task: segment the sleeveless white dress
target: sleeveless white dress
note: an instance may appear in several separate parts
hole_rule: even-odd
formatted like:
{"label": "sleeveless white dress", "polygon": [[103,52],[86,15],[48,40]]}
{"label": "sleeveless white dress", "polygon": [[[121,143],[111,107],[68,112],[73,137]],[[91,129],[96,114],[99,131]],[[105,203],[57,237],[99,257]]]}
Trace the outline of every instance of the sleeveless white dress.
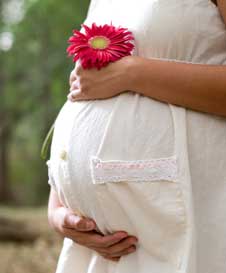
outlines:
{"label": "sleeveless white dress", "polygon": [[[69,207],[77,213],[94,219],[100,231],[105,234],[120,230],[124,230],[139,238],[136,252],[122,257],[119,262],[108,261],[93,251],[77,244],[65,238],[56,273],[219,273],[225,273],[226,267],[226,118],[202,113],[160,102],[129,91],[113,98],[102,100],[72,102],[66,101],[57,118],[51,150],[51,156],[48,162],[49,170],[49,182],[55,189],[64,205]],[[132,31],[135,37],[136,48],[133,54],[148,58],[203,64],[226,64],[226,29],[218,10],[212,2],[207,0],[92,0],[85,23],[89,25],[93,22],[100,24],[112,22],[115,26],[120,25]]]}

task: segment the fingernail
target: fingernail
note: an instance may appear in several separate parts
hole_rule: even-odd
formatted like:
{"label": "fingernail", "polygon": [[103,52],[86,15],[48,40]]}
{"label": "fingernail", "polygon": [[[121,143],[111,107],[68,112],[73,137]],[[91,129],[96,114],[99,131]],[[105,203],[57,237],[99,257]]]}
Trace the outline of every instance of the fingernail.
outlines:
{"label": "fingernail", "polygon": [[69,219],[70,219],[70,223],[72,226],[77,225],[78,221],[78,217],[77,217],[73,215],[71,215]]}
{"label": "fingernail", "polygon": [[133,240],[136,244],[138,242],[138,238],[134,237],[133,236]]}
{"label": "fingernail", "polygon": [[81,92],[78,90],[72,90],[71,93],[72,97],[76,96]]}
{"label": "fingernail", "polygon": [[67,97],[67,99],[71,101],[72,102],[76,101],[75,100],[71,94],[70,93]]}
{"label": "fingernail", "polygon": [[133,253],[132,252],[136,251],[136,246],[132,246],[129,250],[129,253]]}
{"label": "fingernail", "polygon": [[125,232],[121,233],[116,235],[121,238],[125,238],[129,235]]}
{"label": "fingernail", "polygon": [[88,229],[93,229],[94,227],[94,223],[92,221],[88,221],[87,223],[86,221],[85,227]]}

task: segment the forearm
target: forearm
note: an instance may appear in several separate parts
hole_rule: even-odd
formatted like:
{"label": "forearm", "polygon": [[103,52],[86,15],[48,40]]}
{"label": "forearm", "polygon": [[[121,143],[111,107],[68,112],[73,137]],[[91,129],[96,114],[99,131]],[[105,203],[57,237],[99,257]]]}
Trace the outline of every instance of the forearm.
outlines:
{"label": "forearm", "polygon": [[49,197],[48,208],[48,218],[49,224],[53,227],[54,227],[53,220],[54,222],[53,215],[55,210],[60,208],[63,207],[63,206],[60,201],[58,197],[58,196],[57,192],[53,189],[51,188]]}
{"label": "forearm", "polygon": [[130,71],[129,71],[131,79],[129,89],[144,95],[160,101],[181,106],[187,108],[198,111],[219,115],[226,117],[226,66],[221,65],[217,66],[213,65],[203,65],[169,61],[155,60],[138,57],[135,57],[132,62]]}

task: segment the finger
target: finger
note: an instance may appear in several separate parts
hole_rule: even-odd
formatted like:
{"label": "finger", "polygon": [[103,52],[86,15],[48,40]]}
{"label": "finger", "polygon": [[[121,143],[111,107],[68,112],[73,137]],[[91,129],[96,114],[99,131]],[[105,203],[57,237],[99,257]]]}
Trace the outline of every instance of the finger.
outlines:
{"label": "finger", "polygon": [[99,236],[96,241],[96,246],[99,247],[106,248],[118,243],[122,240],[129,236],[128,235],[127,233],[123,231],[120,231],[113,234],[103,236]]}
{"label": "finger", "polygon": [[74,238],[79,244],[88,246],[94,248],[106,248],[116,243],[117,243],[129,235],[125,232],[117,232],[116,234],[108,235],[104,236],[96,232],[90,232],[84,233],[86,232],[80,232],[78,235],[77,233],[72,231],[73,230],[68,230],[67,233],[70,237],[74,237]]}
{"label": "finger", "polygon": [[99,255],[108,260],[115,261],[115,262],[119,261],[121,257],[120,256],[116,257],[112,257],[109,255],[105,253],[101,252],[97,249],[95,248],[90,248],[92,249],[98,253]]}
{"label": "finger", "polygon": [[96,225],[94,221],[90,219],[78,216],[74,214],[70,213],[69,213],[65,215],[63,225],[64,227],[74,229],[78,231],[90,231],[96,228]]}
{"label": "finger", "polygon": [[137,242],[138,241],[137,238],[136,238],[132,236],[129,237],[128,237],[116,244],[115,244],[107,249],[107,250],[109,254],[124,253],[124,251],[127,251],[130,247],[134,246]]}
{"label": "finger", "polygon": [[85,98],[83,93],[81,93],[79,89],[78,90],[74,90],[69,93],[67,97],[69,101],[70,100],[72,102],[74,102],[80,100],[84,100]]}
{"label": "finger", "polygon": [[118,262],[120,259],[120,257],[104,257],[105,259],[110,260],[116,262]]}
{"label": "finger", "polygon": [[81,231],[77,231],[76,229],[64,228],[63,229],[61,232],[65,238],[66,237],[69,238],[75,242],[83,246],[94,249],[95,251],[95,246],[97,245],[98,237],[101,237],[102,235],[95,231],[85,231],[87,232]]}
{"label": "finger", "polygon": [[136,246],[134,245],[132,246],[130,246],[130,247],[119,252],[114,253],[106,255],[108,256],[106,257],[111,257],[111,258],[124,256],[134,252],[136,251]]}
{"label": "finger", "polygon": [[81,73],[83,70],[83,68],[80,60],[79,59],[76,63],[75,70],[74,68],[75,72],[76,77],[77,76],[81,75]]}
{"label": "finger", "polygon": [[73,81],[71,85],[70,92],[74,90],[79,89],[79,83],[76,79],[76,81]]}
{"label": "finger", "polygon": [[72,102],[75,102],[76,100],[72,95],[70,92],[67,96],[67,99]]}
{"label": "finger", "polygon": [[75,69],[73,70],[72,71],[69,78],[69,84],[71,87],[72,84],[77,78],[75,71]]}
{"label": "finger", "polygon": [[115,244],[110,247],[98,248],[95,249],[96,251],[102,254],[110,255],[114,255],[119,256],[123,253],[128,254],[127,252],[129,248],[134,246],[137,242],[138,241],[136,237],[132,236],[130,236],[122,240],[118,243]]}

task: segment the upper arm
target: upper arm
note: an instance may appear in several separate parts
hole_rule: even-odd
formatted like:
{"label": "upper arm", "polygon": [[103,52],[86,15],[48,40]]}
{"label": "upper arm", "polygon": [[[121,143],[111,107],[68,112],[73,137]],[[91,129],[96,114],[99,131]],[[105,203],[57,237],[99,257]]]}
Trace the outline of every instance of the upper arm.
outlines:
{"label": "upper arm", "polygon": [[221,14],[226,25],[226,1],[224,0],[217,0],[218,7]]}

